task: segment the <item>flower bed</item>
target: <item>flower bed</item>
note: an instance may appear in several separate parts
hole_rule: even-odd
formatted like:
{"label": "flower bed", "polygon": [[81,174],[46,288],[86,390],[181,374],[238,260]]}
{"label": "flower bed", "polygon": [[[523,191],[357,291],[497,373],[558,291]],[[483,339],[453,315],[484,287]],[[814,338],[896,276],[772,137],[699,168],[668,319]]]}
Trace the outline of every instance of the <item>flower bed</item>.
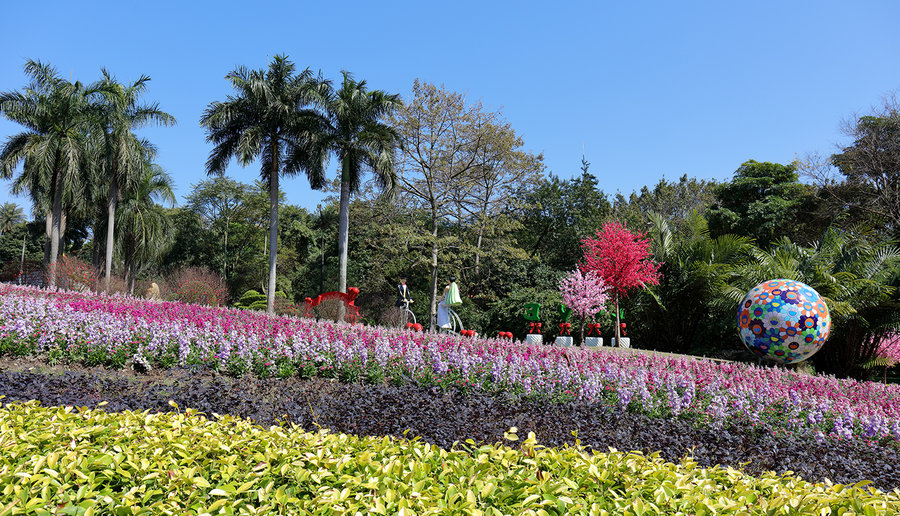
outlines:
{"label": "flower bed", "polygon": [[656,454],[676,464],[689,455],[700,467],[733,467],[751,475],[762,475],[770,471],[812,481],[854,485],[863,480],[886,492],[900,487],[900,447],[871,446],[859,439],[819,442],[791,433],[750,427],[700,428],[688,420],[676,418],[661,419],[580,400],[557,404],[541,399],[425,387],[410,381],[397,386],[389,384],[345,383],[333,379],[292,377],[275,381],[251,377],[233,378],[199,367],[178,367],[141,374],[125,369],[110,371],[100,367],[85,368],[77,365],[49,366],[34,359],[0,359],[0,396],[3,402],[36,400],[46,406],[103,407],[106,411],[173,411],[170,401],[209,414],[225,414],[249,419],[262,427],[292,423],[313,433],[322,428],[358,436],[412,438],[450,450],[470,441],[480,444],[497,442],[511,426],[519,427],[522,436],[533,431],[540,443],[553,447],[574,446],[577,440],[587,449],[602,452],[610,448]]}
{"label": "flower bed", "polygon": [[50,361],[75,361],[90,365],[123,366],[130,362],[137,368],[164,367],[180,364],[200,364],[238,376],[252,372],[260,377],[294,375],[336,377],[346,381],[413,381],[428,385],[445,385],[563,401],[577,398],[655,416],[683,418],[716,428],[726,424],[784,430],[819,439],[862,439],[874,444],[895,446],[900,439],[900,386],[805,375],[786,370],[637,353],[627,354],[598,350],[532,346],[494,339],[467,338],[273,316],[255,312],[69,292],[60,293],[3,285],[0,290],[0,352],[18,355],[42,355]]}

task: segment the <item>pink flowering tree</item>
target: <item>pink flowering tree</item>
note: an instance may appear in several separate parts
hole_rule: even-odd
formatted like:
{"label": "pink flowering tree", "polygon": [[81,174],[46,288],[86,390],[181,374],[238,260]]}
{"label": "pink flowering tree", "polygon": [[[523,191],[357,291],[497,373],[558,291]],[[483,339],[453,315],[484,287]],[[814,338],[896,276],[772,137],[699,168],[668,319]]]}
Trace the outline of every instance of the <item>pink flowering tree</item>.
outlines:
{"label": "pink flowering tree", "polygon": [[895,364],[900,362],[900,333],[894,333],[885,337],[880,346],[877,356],[890,360]]}
{"label": "pink flowering tree", "polygon": [[900,363],[900,333],[894,333],[886,335],[879,346],[878,351],[875,356],[876,362],[872,362],[884,368],[884,376],[883,381],[887,384],[887,369]]}
{"label": "pink flowering tree", "polygon": [[568,274],[560,281],[559,288],[565,305],[571,309],[574,314],[581,318],[581,342],[584,342],[584,331],[585,323],[604,308],[609,299],[608,288],[602,277],[592,270],[584,273],[579,269],[575,269]]}
{"label": "pink flowering tree", "polygon": [[615,305],[616,319],[616,338],[618,344],[621,333],[619,306],[620,297],[627,296],[629,291],[636,288],[645,288],[649,285],[659,284],[659,268],[661,264],[652,260],[650,253],[650,239],[642,232],[631,233],[623,224],[614,221],[606,223],[597,233],[595,239],[590,238],[582,240],[584,259],[580,267],[583,273],[593,272],[600,276],[611,290]]}

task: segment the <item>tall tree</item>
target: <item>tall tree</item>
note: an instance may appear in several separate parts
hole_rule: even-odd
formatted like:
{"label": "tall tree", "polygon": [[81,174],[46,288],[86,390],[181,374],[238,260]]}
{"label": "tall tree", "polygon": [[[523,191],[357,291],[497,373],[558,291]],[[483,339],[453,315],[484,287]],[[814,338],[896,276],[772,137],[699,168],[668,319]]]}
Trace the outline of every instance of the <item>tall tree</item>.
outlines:
{"label": "tall tree", "polygon": [[527,195],[522,217],[524,228],[519,239],[523,247],[533,256],[556,270],[565,271],[576,267],[582,255],[580,247],[581,240],[593,236],[596,230],[610,214],[611,207],[603,191],[598,189],[596,177],[588,171],[590,163],[583,159],[581,175],[570,180],[563,180],[553,175],[540,181],[535,189]]}
{"label": "tall tree", "polygon": [[652,188],[645,186],[631,194],[627,200],[621,193],[616,196],[613,207],[613,214],[617,220],[626,221],[631,227],[645,227],[652,224],[651,217],[653,213],[663,216],[676,231],[691,223],[694,214],[704,215],[707,210],[716,200],[717,182],[697,179],[684,174],[677,182],[662,179]]}
{"label": "tall tree", "polygon": [[840,185],[833,185],[831,189],[840,199],[844,206],[859,209],[866,213],[870,221],[885,229],[895,238],[900,237],[900,106],[896,99],[888,99],[881,110],[872,115],[862,116],[854,123],[845,125],[844,133],[853,138],[853,143],[831,157],[832,164],[838,168],[846,180]]}
{"label": "tall tree", "polygon": [[425,229],[429,234],[430,298],[429,316],[432,326],[437,302],[439,264],[443,252],[459,245],[458,237],[448,232],[448,225],[459,222],[468,215],[463,207],[476,217],[485,210],[489,213],[501,206],[503,194],[515,187],[513,177],[523,180],[533,178],[534,169],[540,167],[539,158],[513,155],[521,142],[497,114],[484,110],[480,103],[468,103],[463,95],[416,80],[413,86],[413,97],[395,116],[394,121],[403,143],[402,158],[398,180],[409,207],[424,215]]}
{"label": "tall tree", "polygon": [[652,342],[653,349],[670,352],[689,353],[698,349],[720,346],[734,334],[732,318],[734,308],[729,302],[722,306],[718,301],[734,270],[746,263],[751,246],[748,238],[730,234],[723,235],[714,239],[710,237],[706,220],[695,212],[677,225],[670,225],[668,216],[650,212],[649,217],[651,223],[650,234],[652,241],[651,250],[654,260],[661,263],[659,283],[629,299],[627,308],[633,320],[640,320],[641,324],[633,329],[634,336],[645,342]]}
{"label": "tall tree", "polygon": [[191,193],[186,197],[187,207],[199,215],[207,229],[217,233],[221,242],[221,260],[217,260],[214,269],[219,271],[226,283],[230,275],[228,271],[229,259],[229,240],[232,224],[247,213],[244,199],[248,194],[249,186],[225,177],[216,177],[193,186]]}
{"label": "tall tree", "polygon": [[632,233],[619,222],[607,222],[596,234],[596,238],[583,240],[584,260],[580,268],[585,273],[593,271],[602,277],[613,293],[616,313],[616,338],[618,343],[621,334],[619,306],[620,298],[628,295],[628,291],[637,288],[645,288],[650,285],[658,284],[660,276],[659,271],[660,264],[654,261],[650,254],[650,241],[643,232]]}
{"label": "tall tree", "polygon": [[25,222],[24,214],[22,208],[17,204],[9,202],[5,202],[0,207],[0,236],[10,231],[18,225]]}
{"label": "tall tree", "polygon": [[222,175],[229,161],[234,157],[245,167],[258,158],[260,165],[260,176],[268,187],[270,200],[269,233],[269,271],[267,295],[267,313],[274,313],[277,257],[279,191],[280,175],[292,175],[304,171],[312,189],[322,188],[324,181],[325,147],[315,144],[321,127],[318,114],[306,108],[314,98],[321,98],[328,95],[322,88],[328,84],[315,77],[309,69],[296,73],[294,64],[285,56],[274,56],[267,70],[249,70],[244,67],[238,67],[226,76],[237,93],[223,102],[216,101],[207,106],[200,123],[207,129],[207,141],[215,145],[206,163],[207,173]]}
{"label": "tall tree", "polygon": [[159,202],[175,203],[172,178],[160,167],[146,158],[142,167],[133,176],[123,191],[119,232],[121,236],[121,245],[125,268],[125,279],[129,292],[133,294],[136,277],[143,266],[151,263],[162,255],[172,240],[172,224]]}
{"label": "tall tree", "polygon": [[77,193],[84,185],[79,179],[84,172],[87,136],[96,120],[92,112],[90,97],[99,89],[95,86],[86,86],[79,82],[73,83],[60,78],[55,68],[30,59],[25,66],[25,71],[32,81],[22,92],[7,92],[0,94],[0,112],[9,119],[25,127],[26,131],[10,137],[0,151],[0,177],[10,178],[19,163],[23,163],[23,175],[33,188],[45,187],[50,193],[50,219],[49,286],[56,286],[56,268],[62,234],[62,223],[68,199],[73,202],[81,197]]}
{"label": "tall tree", "polygon": [[386,194],[392,194],[396,178],[395,165],[396,153],[400,140],[396,130],[384,121],[402,104],[399,94],[389,94],[379,90],[368,91],[366,81],[356,81],[348,71],[342,71],[343,80],[339,89],[327,91],[318,101],[324,112],[320,145],[336,156],[340,163],[340,195],[338,249],[340,262],[339,291],[346,291],[349,229],[349,210],[350,196],[359,190],[364,166],[372,171],[378,184]]}
{"label": "tall tree", "polygon": [[120,199],[121,189],[131,187],[145,165],[145,155],[150,145],[140,139],[131,131],[155,123],[166,126],[175,125],[175,117],[159,109],[157,104],[141,104],[140,100],[150,80],[149,76],[143,75],[133,83],[125,85],[121,84],[104,68],[101,91],[103,101],[100,112],[103,128],[102,161],[102,175],[108,183],[106,252],[105,257],[105,290],[109,291],[112,266],[116,207]]}
{"label": "tall tree", "polygon": [[499,113],[492,113],[478,127],[483,143],[476,151],[476,167],[471,171],[469,188],[450,189],[459,213],[457,218],[471,227],[472,236],[467,243],[474,257],[470,266],[472,274],[467,274],[465,269],[459,272],[471,287],[473,280],[482,280],[481,275],[488,276],[494,267],[488,267],[482,272],[481,261],[494,250],[506,257],[514,251],[509,245],[504,245],[502,236],[521,227],[517,214],[525,205],[527,193],[539,182],[543,168],[543,157],[522,150],[524,143],[507,121],[503,120]]}
{"label": "tall tree", "polygon": [[786,165],[750,160],[740,166],[731,181],[720,185],[716,193],[716,202],[707,212],[710,233],[715,237],[729,233],[733,233],[751,238],[764,247],[783,236],[787,236],[796,241],[809,242],[821,234],[818,228],[810,230],[809,226],[813,219],[811,215],[815,208],[816,200],[811,187],[800,183],[795,164]]}

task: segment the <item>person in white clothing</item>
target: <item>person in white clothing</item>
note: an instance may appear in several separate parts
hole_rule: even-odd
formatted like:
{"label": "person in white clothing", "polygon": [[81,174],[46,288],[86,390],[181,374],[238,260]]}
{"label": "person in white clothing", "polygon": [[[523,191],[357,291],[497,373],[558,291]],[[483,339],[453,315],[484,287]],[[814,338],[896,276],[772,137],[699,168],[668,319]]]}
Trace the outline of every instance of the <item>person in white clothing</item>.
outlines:
{"label": "person in white clothing", "polygon": [[456,282],[456,278],[451,276],[447,285],[445,286],[443,298],[438,304],[437,311],[437,326],[442,329],[447,329],[451,328],[449,312],[449,307],[462,304],[459,292],[459,288]]}

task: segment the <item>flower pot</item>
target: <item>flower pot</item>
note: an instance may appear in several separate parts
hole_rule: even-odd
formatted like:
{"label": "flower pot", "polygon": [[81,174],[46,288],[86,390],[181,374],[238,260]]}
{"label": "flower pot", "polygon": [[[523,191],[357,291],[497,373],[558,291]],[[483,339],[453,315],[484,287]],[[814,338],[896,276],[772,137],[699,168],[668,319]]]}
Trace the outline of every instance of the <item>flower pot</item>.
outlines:
{"label": "flower pot", "polygon": [[528,334],[526,337],[526,344],[531,345],[539,345],[543,344],[543,338],[542,334]]}
{"label": "flower pot", "polygon": [[[623,337],[619,339],[613,339],[613,343],[618,347],[623,348],[630,348],[630,338],[626,337]],[[618,340],[618,342],[615,341]]]}
{"label": "flower pot", "polygon": [[586,336],[584,342],[586,347],[598,347],[603,346],[603,338],[595,336]]}
{"label": "flower pot", "polygon": [[573,343],[573,337],[571,336],[557,336],[555,342],[556,346],[571,346]]}

